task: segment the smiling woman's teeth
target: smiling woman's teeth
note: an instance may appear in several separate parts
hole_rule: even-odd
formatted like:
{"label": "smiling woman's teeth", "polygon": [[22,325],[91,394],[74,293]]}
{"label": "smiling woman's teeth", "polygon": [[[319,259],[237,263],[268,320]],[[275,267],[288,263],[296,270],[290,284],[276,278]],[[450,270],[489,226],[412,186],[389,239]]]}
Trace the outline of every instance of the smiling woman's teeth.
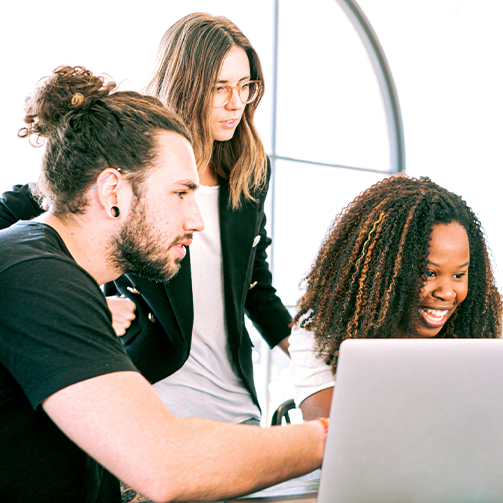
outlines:
{"label": "smiling woman's teeth", "polygon": [[421,308],[420,311],[425,320],[430,323],[434,325],[439,325],[444,324],[447,318],[448,310],[444,310],[425,308]]}

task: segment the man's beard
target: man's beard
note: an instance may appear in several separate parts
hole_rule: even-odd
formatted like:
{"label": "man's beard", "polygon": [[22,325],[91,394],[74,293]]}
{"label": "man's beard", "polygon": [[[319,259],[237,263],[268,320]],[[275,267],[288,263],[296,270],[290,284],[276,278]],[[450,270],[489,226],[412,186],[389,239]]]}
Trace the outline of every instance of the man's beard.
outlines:
{"label": "man's beard", "polygon": [[110,259],[115,267],[123,273],[133,273],[157,282],[166,282],[179,271],[181,258],[174,259],[167,253],[175,244],[193,237],[189,235],[177,236],[169,245],[159,237],[159,232],[154,229],[147,221],[145,206],[138,199],[131,209],[130,216],[122,228],[120,234],[111,238],[111,248]]}

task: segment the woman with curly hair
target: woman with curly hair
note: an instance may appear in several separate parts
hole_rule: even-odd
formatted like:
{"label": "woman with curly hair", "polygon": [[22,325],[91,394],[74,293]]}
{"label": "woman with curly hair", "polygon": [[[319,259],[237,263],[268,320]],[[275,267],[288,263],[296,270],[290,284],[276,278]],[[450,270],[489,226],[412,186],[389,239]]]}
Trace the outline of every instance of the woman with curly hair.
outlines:
{"label": "woman with curly hair", "polygon": [[292,361],[292,375],[296,389],[296,402],[300,405],[305,418],[328,416],[336,371],[340,343],[349,338],[495,338],[501,335],[502,300],[497,290],[481,225],[474,213],[461,198],[425,178],[415,179],[400,174],[377,183],[358,196],[334,221],[306,280],[307,291],[300,301],[290,342]]}

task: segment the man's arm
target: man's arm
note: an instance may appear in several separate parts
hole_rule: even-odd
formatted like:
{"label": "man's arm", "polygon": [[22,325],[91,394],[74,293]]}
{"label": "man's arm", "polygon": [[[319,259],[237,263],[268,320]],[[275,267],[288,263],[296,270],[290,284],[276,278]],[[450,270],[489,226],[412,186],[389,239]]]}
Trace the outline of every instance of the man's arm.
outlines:
{"label": "man's arm", "polygon": [[233,425],[195,418],[178,418],[168,412],[149,384],[140,374],[133,372],[118,372],[90,379],[62,389],[44,401],[43,408],[59,428],[71,439],[106,468],[139,492],[155,501],[190,501],[215,500],[247,493],[311,471],[319,467],[322,460],[325,438],[323,426],[318,422],[264,429],[251,426]]}

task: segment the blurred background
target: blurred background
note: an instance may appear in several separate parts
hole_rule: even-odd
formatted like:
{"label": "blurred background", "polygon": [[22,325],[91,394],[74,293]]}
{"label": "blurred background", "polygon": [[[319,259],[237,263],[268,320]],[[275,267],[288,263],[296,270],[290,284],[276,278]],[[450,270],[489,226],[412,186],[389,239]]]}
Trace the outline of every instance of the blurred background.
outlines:
{"label": "blurred background", "polygon": [[[232,0],[144,0],[140,3],[90,0],[80,4],[59,0],[12,2],[3,4],[0,25],[1,97],[0,148],[4,159],[0,169],[0,193],[15,184],[37,180],[42,152],[16,136],[23,123],[23,103],[40,79],[61,64],[84,65],[95,73],[107,73],[125,89],[142,90],[153,69],[158,44],[167,27],[187,13],[197,11],[226,16],[238,25],[258,52],[264,69],[266,93],[257,115],[257,126],[274,166],[273,181],[268,200],[268,231],[274,240],[269,255],[276,288],[285,304],[293,310],[302,292],[300,286],[335,215],[362,190],[391,173],[404,169],[411,176],[425,176],[463,197],[480,217],[492,252],[498,286],[502,287],[503,237],[501,233],[503,164],[502,144],[503,132],[503,2],[496,0],[278,0],[239,2]],[[250,326],[255,348],[254,356],[257,387],[266,425],[275,407],[293,395],[288,376],[288,360],[278,349],[271,352]],[[374,48],[383,50],[377,57]]]}

